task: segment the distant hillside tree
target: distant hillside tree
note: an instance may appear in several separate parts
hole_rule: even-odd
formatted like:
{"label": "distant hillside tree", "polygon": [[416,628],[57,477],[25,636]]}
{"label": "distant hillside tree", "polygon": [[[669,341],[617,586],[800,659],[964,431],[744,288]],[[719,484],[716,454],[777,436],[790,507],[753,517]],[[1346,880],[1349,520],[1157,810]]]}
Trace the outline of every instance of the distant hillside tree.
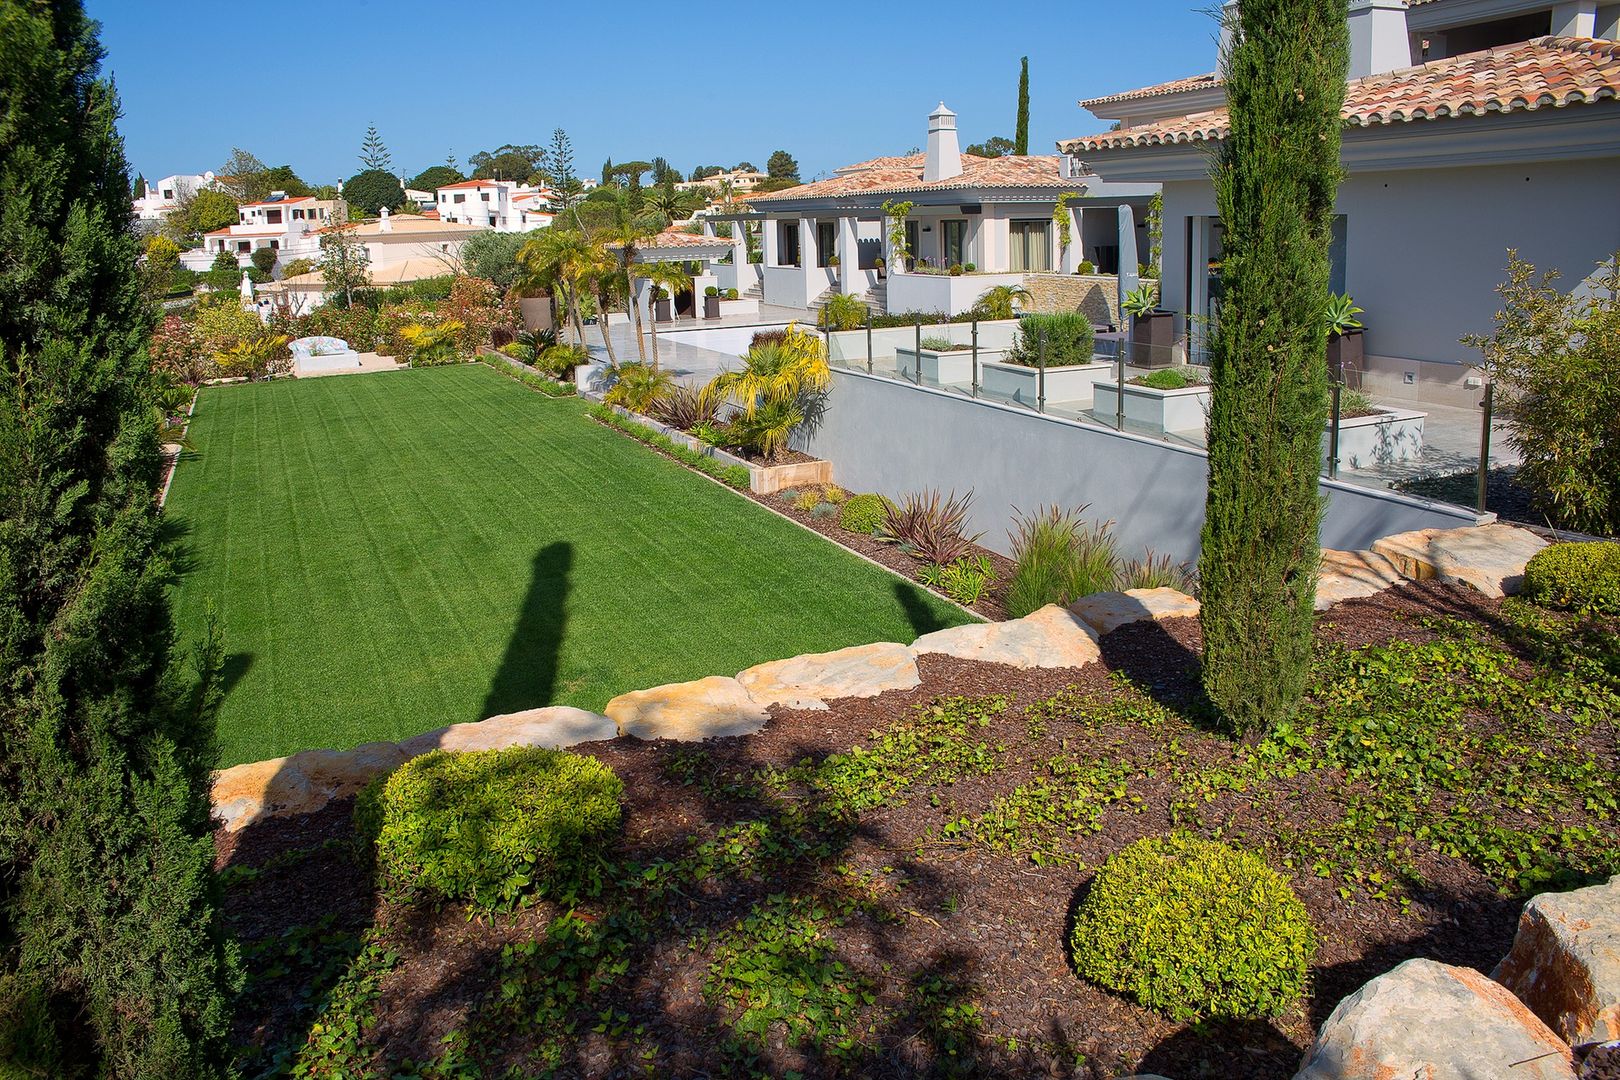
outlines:
{"label": "distant hillside tree", "polygon": [[772,179],[787,179],[797,182],[799,178],[799,166],[795,159],[785,150],[776,150],[769,157],[766,169],[767,176]]}
{"label": "distant hillside tree", "polygon": [[162,474],[148,346],[154,322],[137,273],[117,96],[101,74],[96,25],[74,0],[0,0],[0,235],[5,236],[6,269],[0,276],[0,1076],[73,1080],[144,1078],[200,1080],[228,1075],[230,999],[240,985],[214,899],[209,791],[220,651],[213,638],[196,654],[202,682],[179,673],[167,595],[173,572],[166,560],[157,497]]}
{"label": "distant hillside tree", "polygon": [[375,124],[370,124],[363,139],[361,151],[358,156],[363,171],[392,171],[391,155],[380,136]]}
{"label": "distant hillside tree", "polygon": [[994,136],[979,144],[972,144],[965,148],[965,153],[985,158],[998,158],[1015,153],[1015,145],[1012,140],[999,136]]}
{"label": "distant hillside tree", "polygon": [[389,172],[381,170],[367,170],[356,174],[343,184],[342,195],[350,206],[368,216],[377,216],[385,206],[391,211],[398,208],[404,199],[404,191],[397,177]]}
{"label": "distant hillside tree", "polygon": [[410,180],[408,186],[415,190],[434,192],[437,188],[464,181],[467,178],[458,170],[450,166],[441,164],[428,167]]}
{"label": "distant hillside tree", "polygon": [[493,151],[480,151],[469,156],[468,164],[473,170],[472,179],[502,179],[522,182],[541,169],[545,154],[544,148],[533,144],[514,145],[506,144]]}

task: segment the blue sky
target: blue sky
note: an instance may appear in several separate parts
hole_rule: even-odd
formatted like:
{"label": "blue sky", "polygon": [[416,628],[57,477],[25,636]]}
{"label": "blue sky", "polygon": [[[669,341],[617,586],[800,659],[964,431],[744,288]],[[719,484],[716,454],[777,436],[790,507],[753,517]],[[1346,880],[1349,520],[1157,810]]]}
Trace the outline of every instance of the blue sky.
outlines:
{"label": "blue sky", "polygon": [[579,2],[557,5],[484,0],[431,4],[414,0],[282,0],[247,4],[231,0],[86,0],[87,10],[104,25],[105,69],[117,77],[130,168],[149,177],[216,168],[238,145],[270,164],[290,164],[311,183],[333,182],[358,170],[356,155],[367,124],[375,122],[404,173],[505,143],[544,143],[558,125],[571,134],[581,175],[596,175],[604,161],[664,156],[680,169],[750,160],[760,167],[777,147],[796,155],[805,177],[866,157],[904,152],[925,140],[927,115],[940,98],[957,112],[964,146],[995,134],[1013,135],[1019,56],[1031,62],[1031,150],[1052,153],[1055,140],[1103,128],[1076,100],[1212,69],[1215,55],[1210,0],[1070,0],[1066,3],[834,2],[782,5],[765,0],[723,5]]}

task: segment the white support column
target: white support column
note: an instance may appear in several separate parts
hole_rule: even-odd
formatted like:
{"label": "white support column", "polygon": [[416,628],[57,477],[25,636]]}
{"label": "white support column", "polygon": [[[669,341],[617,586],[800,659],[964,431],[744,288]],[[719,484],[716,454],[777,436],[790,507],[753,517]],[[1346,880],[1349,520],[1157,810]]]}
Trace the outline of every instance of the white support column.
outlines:
{"label": "white support column", "polygon": [[761,234],[763,265],[767,267],[779,266],[779,219],[768,217],[762,221]]}
{"label": "white support column", "polygon": [[815,219],[810,217],[800,217],[799,222],[799,247],[800,265],[807,273],[816,267],[819,261],[817,252]]}
{"label": "white support column", "polygon": [[738,268],[737,275],[740,284],[743,279],[743,270],[748,264],[748,254],[747,235],[748,223],[744,221],[733,221],[732,226],[731,248],[733,265]]}
{"label": "white support column", "polygon": [[1073,274],[1083,260],[1085,248],[1084,207],[1071,205],[1065,211],[1069,218],[1070,232],[1070,242],[1066,248],[1062,248],[1060,236],[1060,248],[1061,260],[1058,266],[1060,273]]}
{"label": "white support column", "polygon": [[1554,36],[1587,37],[1595,37],[1597,26],[1597,0],[1573,0],[1554,4],[1552,14],[1551,31]]}
{"label": "white support column", "polygon": [[846,215],[838,218],[836,254],[839,260],[838,275],[839,291],[844,294],[857,294],[865,291],[863,287],[865,280],[859,273],[859,254],[856,218]]}

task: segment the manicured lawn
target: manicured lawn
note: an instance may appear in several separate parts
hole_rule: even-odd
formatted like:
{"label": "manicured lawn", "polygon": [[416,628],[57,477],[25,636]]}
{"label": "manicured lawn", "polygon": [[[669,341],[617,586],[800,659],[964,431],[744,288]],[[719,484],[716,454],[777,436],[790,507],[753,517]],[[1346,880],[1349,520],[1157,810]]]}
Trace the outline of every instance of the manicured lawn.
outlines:
{"label": "manicured lawn", "polygon": [[765,660],[879,640],[901,640],[969,618],[949,605],[586,418],[580,401],[546,399],[479,365],[204,390],[168,503],[181,570],[174,611],[183,639],[200,637],[210,603],[223,630],[228,690],[219,717],[222,764],[400,738],[449,724],[552,703],[598,709],[619,692],[714,674],[728,674]]}

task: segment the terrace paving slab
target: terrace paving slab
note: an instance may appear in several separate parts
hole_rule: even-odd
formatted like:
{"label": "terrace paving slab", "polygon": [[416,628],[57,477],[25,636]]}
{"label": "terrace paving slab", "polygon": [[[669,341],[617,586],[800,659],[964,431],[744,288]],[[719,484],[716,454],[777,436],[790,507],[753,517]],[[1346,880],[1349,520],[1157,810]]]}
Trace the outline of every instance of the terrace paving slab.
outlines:
{"label": "terrace paving slab", "polygon": [[608,703],[605,712],[620,734],[648,740],[662,738],[680,741],[701,741],[706,739],[753,734],[763,727],[769,717],[767,706],[755,700],[735,677],[711,676],[690,682],[670,684],[620,695]]}
{"label": "terrace paving slab", "polygon": [[967,660],[1004,664],[1021,669],[1082,667],[1101,658],[1096,633],[1073,612],[1055,603],[1022,618],[998,623],[968,624],[931,633],[918,638],[911,646],[916,655],[936,653]]}
{"label": "terrace paving slab", "polygon": [[1199,600],[1177,590],[1167,588],[1141,589],[1092,594],[1070,604],[1068,609],[1093,629],[1098,636],[1106,635],[1121,626],[1142,621],[1158,621],[1170,618],[1199,616],[1200,608]]}
{"label": "terrace paving slab", "polygon": [[1368,550],[1348,551],[1325,549],[1321,553],[1321,564],[1316,591],[1315,609],[1322,611],[1346,600],[1371,596],[1405,580],[1400,571],[1392,561],[1383,555]]}
{"label": "terrace paving slab", "polygon": [[775,704],[797,709],[826,710],[826,701],[841,698],[876,696],[887,691],[912,689],[921,683],[911,647],[893,643],[875,643],[825,653],[805,655],[758,665],[739,673],[737,681],[755,701],[765,705]]}
{"label": "terrace paving slab", "polygon": [[1392,535],[1373,542],[1372,551],[1388,558],[1403,575],[1414,580],[1438,579],[1443,582],[1468,586],[1491,598],[1515,594],[1522,590],[1524,569],[1529,560],[1548,543],[1530,531],[1502,523],[1455,529],[1428,529]]}

